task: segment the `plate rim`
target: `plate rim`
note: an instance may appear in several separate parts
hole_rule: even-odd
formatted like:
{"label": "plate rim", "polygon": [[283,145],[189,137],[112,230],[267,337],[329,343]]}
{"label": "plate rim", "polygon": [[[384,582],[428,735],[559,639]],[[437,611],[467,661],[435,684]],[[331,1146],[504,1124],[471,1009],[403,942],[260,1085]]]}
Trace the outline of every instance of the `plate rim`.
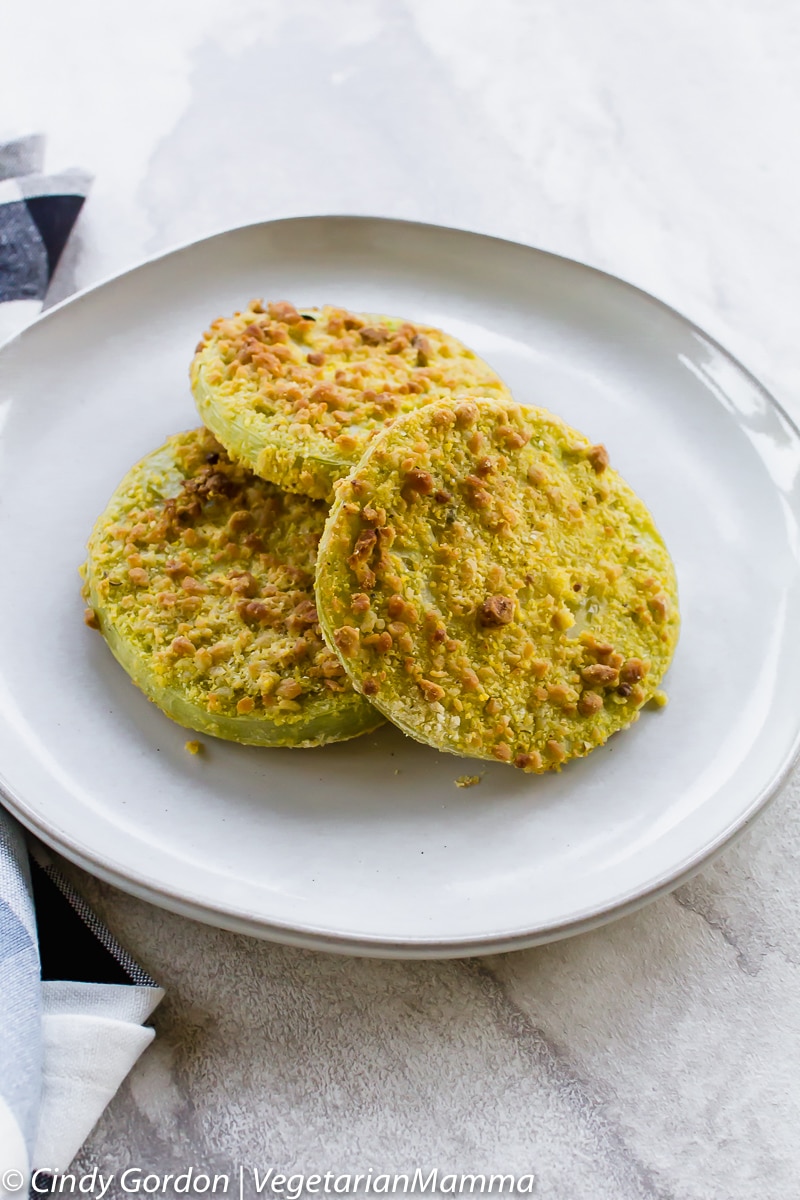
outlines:
{"label": "plate rim", "polygon": [[[769,779],[740,814],[712,840],[646,885],[608,904],[599,904],[564,922],[476,937],[465,935],[443,939],[423,937],[408,939],[342,933],[304,923],[296,924],[264,920],[230,905],[214,904],[148,880],[146,873],[134,871],[94,855],[86,844],[42,819],[0,773],[0,790],[6,809],[47,845],[93,875],[159,907],[220,928],[307,949],[378,958],[431,959],[467,957],[518,950],[580,934],[631,913],[680,886],[743,834],[776,796],[800,757],[800,712],[793,741]],[[577,259],[525,243],[467,228],[401,218],[350,213],[319,213],[248,222],[173,245],[122,270],[115,271],[48,308],[30,324],[0,344],[0,370],[9,351],[58,314],[97,291],[166,259],[207,243],[239,233],[289,224],[334,223],[381,224],[407,227],[436,234],[460,234],[542,257],[592,274],[668,314],[724,357],[750,383],[784,424],[786,431],[800,443],[800,427],[780,402],[744,364],[711,335],[677,309],[627,279]]]}

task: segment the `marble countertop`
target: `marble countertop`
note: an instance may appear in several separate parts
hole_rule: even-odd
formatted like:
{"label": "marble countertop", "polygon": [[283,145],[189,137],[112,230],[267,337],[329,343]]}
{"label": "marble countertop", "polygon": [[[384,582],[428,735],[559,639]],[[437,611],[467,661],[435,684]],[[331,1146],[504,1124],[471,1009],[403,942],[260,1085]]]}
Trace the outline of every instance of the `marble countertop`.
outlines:
{"label": "marble countertop", "polygon": [[[726,345],[800,418],[798,168],[800,10],[786,0],[676,0],[635,7],[626,0],[493,0],[309,0],[297,6],[270,0],[141,0],[134,6],[47,3],[6,8],[0,97],[7,133],[47,131],[50,168],[85,165],[97,178],[55,286],[62,295],[173,244],[253,219],[329,211],[405,216],[467,227],[535,244],[619,274],[679,309]],[[474,961],[408,964],[339,958],[254,942],[160,911],[74,870],[79,885],[124,944],[168,990],[155,1019],[158,1034],[82,1150],[75,1169],[277,1166],[300,1170],[439,1170],[534,1172],[542,1199],[795,1200],[799,1176],[800,963],[800,813],[797,774],[751,831],[690,883],[640,912],[594,933],[532,951]]]}

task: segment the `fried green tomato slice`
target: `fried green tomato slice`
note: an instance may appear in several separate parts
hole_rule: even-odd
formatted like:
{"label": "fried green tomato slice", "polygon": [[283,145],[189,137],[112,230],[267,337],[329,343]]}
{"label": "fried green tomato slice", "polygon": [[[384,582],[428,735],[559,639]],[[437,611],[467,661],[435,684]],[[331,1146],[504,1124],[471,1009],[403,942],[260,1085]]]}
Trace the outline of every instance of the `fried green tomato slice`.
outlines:
{"label": "fried green tomato slice", "polygon": [[284,489],[331,500],[334,482],[356,466],[371,438],[391,419],[437,398],[487,394],[510,400],[510,394],[488,365],[459,341],[438,330],[387,316],[354,313],[335,307],[297,311],[292,304],[251,302],[246,311],[214,321],[197,348],[190,372],[194,398],[203,421],[237,461]]}
{"label": "fried green tomato slice", "polygon": [[146,695],[178,723],[198,731],[238,742],[268,746],[313,746],[354,737],[382,723],[382,717],[351,686],[339,662],[321,639],[313,592],[316,553],[327,510],[322,503],[283,492],[230,461],[221,446],[205,428],[176,435],[130,470],[91,533],[84,573],[88,623],[99,626],[116,658]]}
{"label": "fried green tomato slice", "polygon": [[676,579],[670,557],[645,505],[609,465],[606,451],[546,411],[482,400],[449,406],[434,403],[402,418],[374,440],[351,478],[341,483],[319,547],[316,598],[324,636],[337,650],[355,687],[407,734],[438,749],[477,758],[496,759],[535,773],[556,769],[569,759],[583,756],[637,719],[642,706],[653,696],[674,652],[679,626]]}

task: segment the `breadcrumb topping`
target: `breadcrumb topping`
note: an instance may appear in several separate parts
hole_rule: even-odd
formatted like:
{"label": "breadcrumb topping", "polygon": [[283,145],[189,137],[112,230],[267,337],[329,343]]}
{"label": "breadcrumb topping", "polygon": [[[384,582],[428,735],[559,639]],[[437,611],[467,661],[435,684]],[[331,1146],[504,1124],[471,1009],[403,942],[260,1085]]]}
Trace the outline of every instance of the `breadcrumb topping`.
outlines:
{"label": "breadcrumb topping", "polygon": [[252,301],[246,310],[214,321],[198,345],[191,370],[192,386],[201,416],[232,455],[283,488],[319,498],[331,498],[333,483],[356,465],[371,437],[393,419],[437,397],[487,394],[511,399],[506,387],[486,363],[456,339],[436,329],[387,316],[354,313],[336,307],[298,311],[291,303]]}
{"label": "breadcrumb topping", "polygon": [[658,685],[671,660],[678,634],[677,584],[670,557],[645,505],[610,466],[607,452],[548,412],[476,398],[453,407],[435,403],[403,417],[376,439],[352,476],[340,484],[320,548],[316,589],[323,629],[357,688],[407,733],[443,750],[510,763],[528,772],[545,772],[587,753],[634,720],[650,697],[662,703]]}
{"label": "breadcrumb topping", "polygon": [[360,714],[364,728],[373,728],[380,719],[355,695],[340,663],[321,637],[313,588],[317,548],[327,512],[325,505],[305,497],[287,494],[232,462],[210,432],[201,429],[175,435],[128,474],[92,533],[85,573],[93,623],[130,653],[135,678],[155,700],[172,693],[203,714],[252,722],[265,717],[274,727],[300,725],[315,713],[329,720],[331,740],[336,738],[339,717],[352,724],[353,713]]}

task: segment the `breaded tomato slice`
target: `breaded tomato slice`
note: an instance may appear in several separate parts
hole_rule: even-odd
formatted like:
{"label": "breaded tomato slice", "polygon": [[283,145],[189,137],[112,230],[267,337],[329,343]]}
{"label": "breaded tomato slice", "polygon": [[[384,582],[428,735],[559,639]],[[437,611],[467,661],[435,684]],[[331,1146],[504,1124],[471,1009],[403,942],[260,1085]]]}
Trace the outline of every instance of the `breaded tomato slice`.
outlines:
{"label": "breaded tomato slice", "polygon": [[435,402],[403,417],[374,439],[352,476],[341,483],[320,544],[317,569],[317,601],[323,633],[337,652],[355,687],[406,733],[442,751],[510,763],[529,772],[545,772],[586,754],[633,721],[657,689],[674,653],[679,627],[676,578],[671,559],[645,505],[609,464],[607,452],[548,412],[485,399],[464,401],[454,407]]}
{"label": "breaded tomato slice", "polygon": [[121,483],[91,534],[84,572],[88,622],[99,626],[116,658],[139,687],[170,717],[190,729],[239,742],[267,746],[314,746],[356,736],[383,723],[380,714],[352,688],[340,664],[321,638],[313,589],[316,553],[327,510],[320,502],[283,492],[230,461],[220,444],[204,428],[176,435],[134,467]]}
{"label": "breaded tomato slice", "polygon": [[357,463],[371,438],[391,419],[435,399],[455,399],[481,393],[511,399],[506,387],[488,365],[458,340],[436,329],[387,316],[354,313],[331,307],[298,311],[286,301],[267,305],[254,300],[245,311],[214,321],[197,348],[190,372],[193,392],[201,418],[234,458],[279,487],[318,498],[331,499],[333,484]]}

